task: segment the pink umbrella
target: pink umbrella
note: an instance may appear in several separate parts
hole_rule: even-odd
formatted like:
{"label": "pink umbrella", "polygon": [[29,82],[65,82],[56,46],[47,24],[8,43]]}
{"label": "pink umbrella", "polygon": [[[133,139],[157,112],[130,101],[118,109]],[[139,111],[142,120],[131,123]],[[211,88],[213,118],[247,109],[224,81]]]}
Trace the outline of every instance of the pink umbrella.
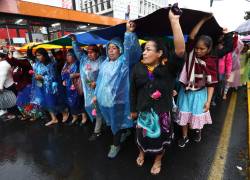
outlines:
{"label": "pink umbrella", "polygon": [[244,37],[240,40],[245,41],[250,41],[250,35]]}

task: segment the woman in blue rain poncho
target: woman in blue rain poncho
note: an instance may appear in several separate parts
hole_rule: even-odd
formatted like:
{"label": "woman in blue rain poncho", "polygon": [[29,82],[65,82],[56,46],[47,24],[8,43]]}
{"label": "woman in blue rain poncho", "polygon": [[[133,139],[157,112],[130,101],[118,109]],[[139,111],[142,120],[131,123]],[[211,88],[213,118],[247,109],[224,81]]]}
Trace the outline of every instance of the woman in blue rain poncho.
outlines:
{"label": "woman in blue rain poncho", "polygon": [[58,123],[58,120],[55,114],[61,110],[58,109],[57,102],[58,89],[57,87],[58,85],[56,79],[56,74],[55,63],[50,59],[46,50],[42,48],[38,48],[40,49],[37,49],[35,54],[37,59],[34,65],[33,64],[33,69],[34,73],[32,83],[32,91],[33,95],[32,96],[31,103],[36,105],[45,110],[48,111],[51,117],[51,121],[50,121],[45,125],[47,126]]}
{"label": "woman in blue rain poncho", "polygon": [[132,65],[138,62],[141,54],[141,50],[136,34],[133,32],[135,28],[135,24],[132,22],[127,22],[127,31],[124,37],[124,45],[116,38],[110,41],[107,45],[107,57],[105,61],[101,64],[99,74],[97,80],[95,93],[97,98],[92,101],[97,101],[98,106],[108,126],[110,126],[113,134],[113,143],[108,154],[108,158],[114,158],[118,153],[120,149],[120,142],[124,138],[121,138],[123,133],[122,129],[132,128],[133,124],[132,120],[130,119],[129,96],[129,70]]}
{"label": "woman in blue rain poncho", "polygon": [[73,118],[72,120],[72,124],[73,124],[77,121],[78,117],[78,114],[81,114],[83,119],[86,115],[83,106],[84,101],[83,97],[79,94],[77,85],[78,78],[74,78],[73,75],[74,73],[78,73],[79,71],[79,62],[78,62],[73,50],[74,49],[69,49],[67,53],[66,63],[64,65],[62,69],[61,76],[63,82],[62,83],[64,87],[65,85],[66,91],[66,103],[71,113]]}
{"label": "woman in blue rain poncho", "polygon": [[[87,54],[81,50],[76,40],[77,40],[75,36],[71,35],[72,42],[72,46],[77,57],[80,62],[80,75],[84,94],[85,104],[85,108],[91,120],[91,121],[96,120],[94,131],[93,135],[88,139],[90,140],[94,140],[101,135],[101,131],[102,119],[101,115],[99,111],[96,111],[96,107],[97,106],[93,105],[92,100],[94,96],[94,92],[95,90],[97,77],[99,72],[99,68],[104,59],[104,57],[100,55],[100,53],[99,49],[96,45],[92,45],[88,46],[87,50]],[[84,123],[82,120],[82,124],[86,123],[86,119]],[[77,76],[77,74],[74,75]]]}

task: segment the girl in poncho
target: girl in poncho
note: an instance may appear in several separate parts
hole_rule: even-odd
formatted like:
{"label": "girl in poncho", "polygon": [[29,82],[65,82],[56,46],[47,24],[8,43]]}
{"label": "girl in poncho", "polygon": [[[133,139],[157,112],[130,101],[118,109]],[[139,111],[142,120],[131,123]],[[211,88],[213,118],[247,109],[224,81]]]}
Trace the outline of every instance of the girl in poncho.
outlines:
{"label": "girl in poncho", "polygon": [[217,82],[217,60],[222,57],[233,49],[233,38],[232,34],[225,34],[223,41],[224,47],[221,49],[213,49],[213,41],[209,36],[201,35],[196,42],[194,39],[199,30],[202,26],[211,16],[203,19],[194,27],[190,35],[190,38],[187,45],[187,50],[188,56],[182,71],[179,79],[182,84],[179,94],[177,102],[177,106],[179,107],[179,113],[178,117],[177,122],[182,128],[182,138],[178,142],[179,147],[184,147],[189,142],[188,133],[188,124],[191,129],[195,129],[195,134],[194,141],[200,142],[201,138],[201,130],[205,124],[211,124],[212,122],[209,110],[215,86]]}

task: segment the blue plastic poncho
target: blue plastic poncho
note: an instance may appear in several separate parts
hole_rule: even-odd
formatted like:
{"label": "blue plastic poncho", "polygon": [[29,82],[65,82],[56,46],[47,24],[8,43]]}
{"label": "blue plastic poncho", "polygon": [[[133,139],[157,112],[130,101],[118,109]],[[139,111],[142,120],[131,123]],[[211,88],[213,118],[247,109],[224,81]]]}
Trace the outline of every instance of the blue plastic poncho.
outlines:
{"label": "blue plastic poncho", "polygon": [[67,63],[66,62],[62,70],[61,75],[62,80],[64,83],[66,90],[66,102],[70,110],[71,114],[76,115],[77,115],[84,112],[83,106],[82,106],[84,102],[83,99],[83,97],[78,94],[77,87],[76,88],[73,82],[74,81],[70,76],[70,74],[77,73],[79,72],[79,62],[77,61],[70,65]]}
{"label": "blue plastic poncho", "polygon": [[50,63],[46,65],[38,61],[37,60],[33,67],[35,74],[44,76],[42,81],[35,80],[35,76],[33,76],[32,83],[32,94],[31,103],[39,106],[49,111],[54,113],[58,112],[57,103],[58,88],[58,84],[56,80],[55,68],[55,64],[54,63]]}
{"label": "blue plastic poncho", "polygon": [[[92,109],[93,111],[94,107],[92,103],[92,100],[95,95],[94,92],[95,90],[90,87],[90,83],[92,82],[96,82],[98,76],[99,70],[99,68],[104,59],[105,58],[101,56],[96,60],[90,60],[86,54],[82,51],[81,50],[77,43],[77,42],[72,41],[72,45],[75,53],[77,57],[80,61],[80,74],[83,88],[84,94],[85,105],[85,109],[89,116],[92,121],[93,121],[94,117],[92,114]],[[97,112],[97,116],[100,116],[100,114],[98,110]]]}
{"label": "blue plastic poncho", "polygon": [[141,54],[141,49],[139,44],[138,39],[135,33],[130,33],[126,32],[123,45],[119,40],[115,39],[111,40],[107,45],[111,44],[115,44],[120,50],[121,54],[117,60],[112,61],[107,57],[105,61],[101,64],[99,74],[97,80],[97,84],[95,92],[97,99],[98,106],[106,122],[111,128],[114,135],[121,129],[133,127],[133,121],[129,118],[130,114],[129,99],[129,72],[132,65],[138,62]]}

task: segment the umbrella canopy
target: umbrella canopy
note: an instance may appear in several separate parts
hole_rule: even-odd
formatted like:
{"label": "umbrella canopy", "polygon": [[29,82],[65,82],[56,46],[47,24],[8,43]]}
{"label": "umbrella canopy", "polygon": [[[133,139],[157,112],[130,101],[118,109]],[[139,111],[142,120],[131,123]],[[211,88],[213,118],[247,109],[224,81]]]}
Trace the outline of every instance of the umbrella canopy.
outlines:
{"label": "umbrella canopy", "polygon": [[[141,18],[135,20],[136,26],[136,32],[139,38],[147,40],[150,37],[160,37],[165,38],[172,35],[172,32],[170,22],[168,18],[168,13],[170,9],[169,7],[167,8],[163,8],[158,10],[153,13]],[[93,44],[106,44],[110,40],[115,37],[119,37],[123,39],[126,28],[126,24],[125,23],[110,27],[92,31],[80,33],[75,34],[78,42],[82,44],[88,45]],[[183,8],[183,13],[180,19],[180,23],[184,34],[188,35],[196,24],[203,18],[210,15],[210,13],[188,9]],[[200,30],[199,34],[209,35],[216,41],[222,33],[222,29],[217,22],[213,16],[211,19],[206,22]],[[64,37],[47,43],[47,44],[66,45],[71,45],[71,40],[68,36],[64,36]]]}
{"label": "umbrella canopy", "polygon": [[245,41],[250,41],[250,35],[244,37],[240,40]]}
{"label": "umbrella canopy", "polygon": [[31,49],[35,50],[39,48],[43,48],[47,50],[54,49],[61,49],[66,48],[68,49],[73,47],[71,46],[65,46],[53,44],[41,43],[29,43],[21,47],[20,48],[16,47],[17,50],[21,52],[26,52],[28,48],[34,47]]}
{"label": "umbrella canopy", "polygon": [[250,19],[246,21],[239,26],[235,31],[239,33],[245,33],[250,32]]}

